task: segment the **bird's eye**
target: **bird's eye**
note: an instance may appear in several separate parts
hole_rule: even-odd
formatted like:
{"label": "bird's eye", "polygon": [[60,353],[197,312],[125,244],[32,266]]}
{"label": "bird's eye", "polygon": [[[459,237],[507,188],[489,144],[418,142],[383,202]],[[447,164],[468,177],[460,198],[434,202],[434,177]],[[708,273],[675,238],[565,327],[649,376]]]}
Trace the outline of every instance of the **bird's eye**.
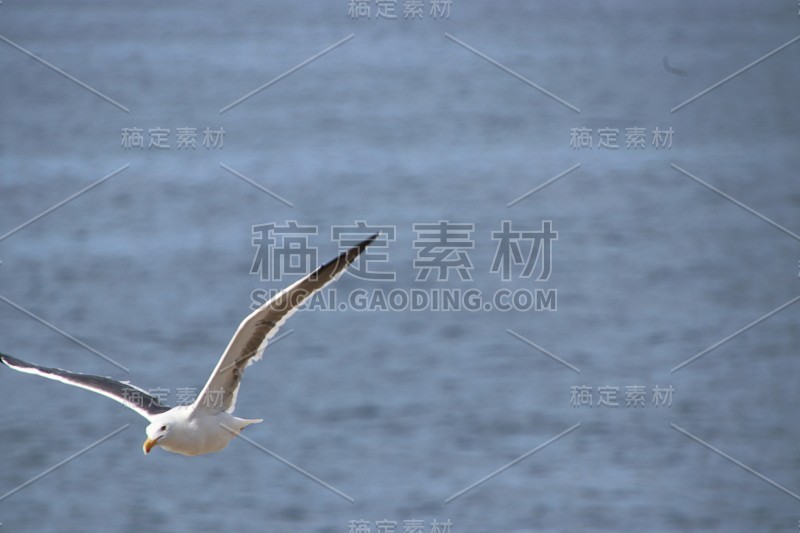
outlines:
{"label": "bird's eye", "polygon": [[160,428],[161,431],[165,431],[167,428],[167,426],[165,425]]}

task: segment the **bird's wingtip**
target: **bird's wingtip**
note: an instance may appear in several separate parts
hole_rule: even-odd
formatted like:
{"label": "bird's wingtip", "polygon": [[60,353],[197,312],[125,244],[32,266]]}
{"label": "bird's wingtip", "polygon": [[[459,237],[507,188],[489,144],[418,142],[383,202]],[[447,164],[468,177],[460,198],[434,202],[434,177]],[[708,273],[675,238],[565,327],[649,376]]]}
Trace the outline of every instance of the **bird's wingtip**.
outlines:
{"label": "bird's wingtip", "polygon": [[362,252],[377,239],[381,236],[381,232],[377,232],[372,235],[347,252],[345,254],[355,251],[359,254]]}
{"label": "bird's wingtip", "polygon": [[25,363],[7,354],[0,352],[0,363],[1,363],[9,367],[9,368],[18,369],[25,366]]}
{"label": "bird's wingtip", "polygon": [[377,239],[381,236],[381,232],[379,231],[372,235],[367,239],[361,243],[361,247],[363,247],[362,249],[371,244]]}

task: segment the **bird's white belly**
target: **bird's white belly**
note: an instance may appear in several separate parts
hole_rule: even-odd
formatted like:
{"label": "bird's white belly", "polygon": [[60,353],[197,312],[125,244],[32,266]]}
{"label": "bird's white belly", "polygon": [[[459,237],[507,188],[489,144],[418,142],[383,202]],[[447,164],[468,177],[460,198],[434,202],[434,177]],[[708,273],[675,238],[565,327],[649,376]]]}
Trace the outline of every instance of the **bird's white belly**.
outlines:
{"label": "bird's white belly", "polygon": [[167,451],[192,456],[215,452],[224,449],[236,435],[225,427],[239,431],[239,425],[235,423],[236,418],[226,412],[211,416],[191,417],[172,428],[169,438],[158,444]]}

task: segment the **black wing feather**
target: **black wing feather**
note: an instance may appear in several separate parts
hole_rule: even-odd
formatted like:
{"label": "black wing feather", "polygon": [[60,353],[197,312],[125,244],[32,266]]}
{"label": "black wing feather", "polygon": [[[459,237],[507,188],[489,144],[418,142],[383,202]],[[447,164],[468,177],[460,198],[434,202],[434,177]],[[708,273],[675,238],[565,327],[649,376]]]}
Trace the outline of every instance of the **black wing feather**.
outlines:
{"label": "black wing feather", "polygon": [[55,368],[41,366],[28,363],[8,355],[0,354],[0,361],[10,367],[21,372],[36,374],[51,379],[90,390],[111,398],[136,411],[147,418],[170,410],[170,408],[160,403],[158,399],[143,390],[128,383],[118,381],[108,377],[99,376],[77,373]]}

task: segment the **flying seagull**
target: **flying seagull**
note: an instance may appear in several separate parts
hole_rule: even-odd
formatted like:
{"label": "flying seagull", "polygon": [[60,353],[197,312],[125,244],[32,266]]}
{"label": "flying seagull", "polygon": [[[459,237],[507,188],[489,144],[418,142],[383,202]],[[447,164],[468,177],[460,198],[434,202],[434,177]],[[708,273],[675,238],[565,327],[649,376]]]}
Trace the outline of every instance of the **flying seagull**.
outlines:
{"label": "flying seagull", "polygon": [[260,359],[267,344],[287,318],[311,295],[336,279],[379,235],[375,234],[283,290],[247,317],[239,326],[204,387],[193,404],[171,408],[163,405],[157,399],[138,387],[106,377],[77,373],[30,364],[5,354],[0,354],[0,361],[14,370],[36,375],[86,389],[108,397],[132,409],[149,421],[146,431],[147,438],[142,449],[146,455],[157,445],[168,451],[193,456],[222,450],[243,428],[263,420],[238,418],[233,414],[244,368]]}

